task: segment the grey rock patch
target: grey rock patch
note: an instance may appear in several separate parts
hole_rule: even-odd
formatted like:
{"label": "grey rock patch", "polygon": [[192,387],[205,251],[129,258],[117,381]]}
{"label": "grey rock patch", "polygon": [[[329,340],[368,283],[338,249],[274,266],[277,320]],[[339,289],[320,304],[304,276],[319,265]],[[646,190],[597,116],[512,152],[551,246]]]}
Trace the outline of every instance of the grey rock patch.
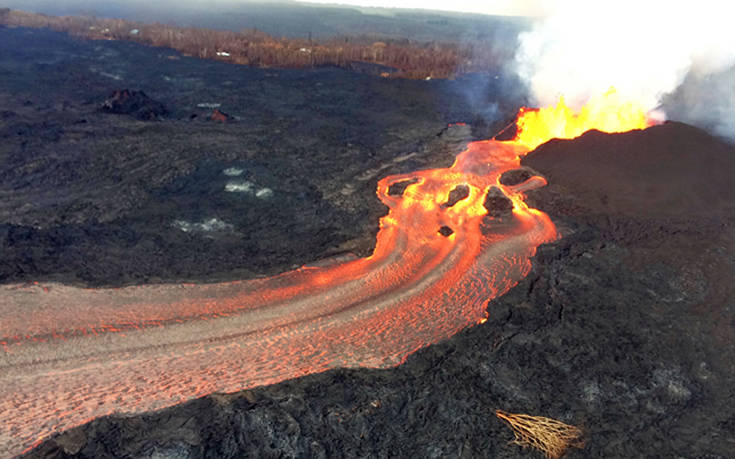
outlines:
{"label": "grey rock patch", "polygon": [[240,176],[244,173],[244,169],[235,167],[230,167],[228,168],[227,168],[222,171],[224,175],[231,177]]}
{"label": "grey rock patch", "polygon": [[216,218],[212,218],[199,222],[191,222],[183,220],[176,220],[173,222],[173,226],[187,233],[205,233],[226,231],[233,229],[232,225]]}

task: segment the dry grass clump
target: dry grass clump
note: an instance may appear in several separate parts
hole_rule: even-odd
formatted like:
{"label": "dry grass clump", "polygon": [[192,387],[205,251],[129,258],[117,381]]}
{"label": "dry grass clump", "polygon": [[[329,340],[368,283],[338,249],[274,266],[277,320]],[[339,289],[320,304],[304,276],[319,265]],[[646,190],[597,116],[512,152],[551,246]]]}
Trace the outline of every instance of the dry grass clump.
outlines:
{"label": "dry grass clump", "polygon": [[582,431],[578,428],[550,418],[520,414],[507,413],[501,410],[496,410],[496,415],[509,424],[513,431],[515,437],[512,443],[525,447],[529,446],[544,452],[546,459],[559,459],[569,447],[581,448],[585,446],[582,437]]}
{"label": "dry grass clump", "polygon": [[368,37],[339,37],[323,40],[275,38],[259,30],[247,30],[239,32],[198,28],[85,16],[55,16],[31,13],[3,8],[0,12],[0,26],[17,26],[39,28],[49,28],[83,38],[130,41],[155,46],[175,49],[186,55],[258,67],[299,68],[330,66],[353,68],[357,62],[384,66],[393,70],[385,69],[385,76],[411,78],[448,78],[464,73],[489,71],[510,57],[493,46],[477,46],[435,42],[423,43],[401,40],[376,41]]}

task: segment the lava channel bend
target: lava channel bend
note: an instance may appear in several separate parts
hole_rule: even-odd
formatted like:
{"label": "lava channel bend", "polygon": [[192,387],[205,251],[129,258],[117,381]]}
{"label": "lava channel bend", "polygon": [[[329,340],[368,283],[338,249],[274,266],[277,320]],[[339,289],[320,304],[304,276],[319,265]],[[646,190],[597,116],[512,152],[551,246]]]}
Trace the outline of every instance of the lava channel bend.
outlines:
{"label": "lava channel bend", "polygon": [[512,143],[484,141],[471,143],[451,167],[383,178],[378,185],[377,195],[391,210],[382,220],[372,256],[320,267],[305,267],[270,278],[214,284],[175,284],[138,286],[115,289],[86,289],[56,284],[6,285],[0,288],[0,457],[19,454],[53,433],[111,413],[136,413],[158,409],[215,392],[232,392],[338,367],[389,367],[401,363],[411,352],[446,338],[485,319],[487,301],[505,292],[526,275],[537,246],[556,238],[556,230],[547,215],[524,205],[522,192],[546,183],[537,175],[515,186],[500,185],[501,173],[520,167],[519,159],[529,148]]}

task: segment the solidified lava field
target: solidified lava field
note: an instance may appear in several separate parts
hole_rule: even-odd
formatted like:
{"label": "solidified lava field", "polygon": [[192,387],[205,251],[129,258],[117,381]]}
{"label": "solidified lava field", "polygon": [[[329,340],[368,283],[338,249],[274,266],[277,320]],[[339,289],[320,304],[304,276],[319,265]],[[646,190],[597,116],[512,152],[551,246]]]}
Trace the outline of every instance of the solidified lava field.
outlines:
{"label": "solidified lava field", "polygon": [[[188,280],[213,282],[276,274],[324,258],[351,253],[363,257],[373,252],[379,219],[388,209],[374,196],[378,180],[388,175],[449,166],[470,139],[487,139],[509,122],[522,99],[503,88],[513,82],[476,78],[453,81],[394,81],[332,68],[301,70],[258,69],[190,58],[168,50],[110,41],[80,41],[45,30],[1,29],[0,34],[0,145],[2,196],[0,203],[0,244],[5,262],[0,267],[0,282],[54,281],[83,286],[115,286]],[[141,90],[168,110],[164,120],[153,122],[101,112],[102,106],[114,90]],[[208,122],[214,106],[237,119],[232,123]],[[478,87],[486,91],[487,100],[467,95]],[[485,112],[490,104],[499,108],[495,118],[488,119]],[[471,127],[448,124],[471,121]]]}
{"label": "solidified lava field", "polygon": [[[575,140],[553,140],[534,150],[521,164],[548,178],[548,187],[526,192],[529,204],[549,214],[562,238],[539,248],[527,276],[506,294],[487,302],[487,321],[410,355],[403,364],[391,369],[337,369],[231,394],[214,394],[163,410],[134,416],[111,415],[57,435],[26,454],[31,457],[372,457],[416,455],[430,457],[537,457],[538,453],[508,445],[512,432],[494,416],[495,409],[549,416],[584,428],[587,446],[567,457],[728,457],[735,446],[735,311],[732,307],[734,258],[733,193],[727,179],[734,169],[735,147],[700,130],[677,122],[622,134],[588,133]],[[480,113],[451,111],[461,92],[450,83],[394,82],[329,69],[270,73],[190,60],[170,73],[189,81],[167,87],[146,79],[146,68],[128,56],[179,66],[162,51],[116,43],[78,43],[45,31],[1,30],[5,43],[28,43],[22,62],[16,47],[6,46],[0,56],[3,88],[2,148],[2,281],[9,285],[30,281],[114,287],[136,283],[233,280],[280,272],[323,258],[348,252],[371,254],[380,218],[387,212],[374,194],[380,178],[448,165],[474,135],[483,138],[490,127],[447,126],[447,122],[482,120]],[[133,85],[170,107],[172,118],[153,124],[98,112],[110,91]],[[240,119],[222,126],[201,120],[207,110],[190,119],[198,103],[213,102],[223,91],[201,75],[232,71],[232,87],[252,97],[252,103],[220,108]],[[25,80],[43,75],[40,92],[21,91]],[[280,199],[278,207],[262,199],[267,190]],[[361,97],[354,105],[335,103],[342,97]],[[300,230],[303,237],[293,242],[288,235]],[[342,85],[323,87],[331,77]]]}

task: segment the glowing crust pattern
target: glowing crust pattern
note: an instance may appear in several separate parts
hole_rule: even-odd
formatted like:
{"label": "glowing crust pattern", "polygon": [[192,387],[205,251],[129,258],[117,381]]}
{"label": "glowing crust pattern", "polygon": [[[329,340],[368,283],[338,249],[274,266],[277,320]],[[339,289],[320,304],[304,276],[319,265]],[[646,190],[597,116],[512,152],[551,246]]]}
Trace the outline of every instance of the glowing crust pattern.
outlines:
{"label": "glowing crust pattern", "polygon": [[[210,393],[235,391],[339,367],[389,367],[401,363],[409,354],[485,319],[487,301],[507,291],[528,272],[536,247],[557,237],[555,228],[546,215],[523,204],[522,191],[546,184],[539,176],[510,188],[499,184],[502,172],[519,167],[519,158],[528,148],[517,144],[487,141],[471,143],[450,168],[388,177],[379,182],[377,195],[391,210],[382,220],[373,256],[320,267],[305,267],[270,278],[206,285],[151,285],[109,289],[84,289],[55,284],[9,285],[0,287],[0,456],[17,455],[52,433],[112,413],[134,413],[158,409]],[[491,218],[482,203],[489,188],[495,186],[513,202],[512,214]],[[387,193],[391,184],[414,179],[400,195]],[[467,185],[453,195],[453,205],[447,205],[449,193],[459,185]],[[451,235],[439,233],[441,227],[451,228]]]}

